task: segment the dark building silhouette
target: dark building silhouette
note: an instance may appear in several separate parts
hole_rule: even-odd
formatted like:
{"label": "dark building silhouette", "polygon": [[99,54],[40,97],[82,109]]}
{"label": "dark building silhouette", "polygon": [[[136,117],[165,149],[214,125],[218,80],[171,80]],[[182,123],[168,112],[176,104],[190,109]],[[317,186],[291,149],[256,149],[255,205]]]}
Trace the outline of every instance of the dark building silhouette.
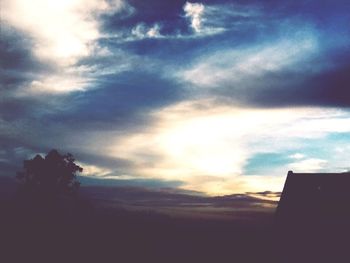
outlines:
{"label": "dark building silhouette", "polygon": [[350,222],[350,173],[294,173],[289,170],[284,187],[276,212],[277,221],[281,223],[286,223],[297,226],[307,225],[308,227],[319,224],[344,224],[348,225]]}
{"label": "dark building silhouette", "polygon": [[296,262],[350,262],[349,246],[350,234],[350,173],[294,173],[289,170],[284,187],[276,212],[276,234],[278,257],[277,262],[295,263]]}

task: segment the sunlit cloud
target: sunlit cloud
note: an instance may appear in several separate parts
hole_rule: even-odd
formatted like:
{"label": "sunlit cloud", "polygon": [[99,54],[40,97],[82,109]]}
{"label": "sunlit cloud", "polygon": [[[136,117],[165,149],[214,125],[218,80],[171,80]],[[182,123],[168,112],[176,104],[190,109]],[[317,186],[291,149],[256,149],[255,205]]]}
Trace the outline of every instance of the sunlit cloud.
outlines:
{"label": "sunlit cloud", "polygon": [[99,29],[99,23],[96,16],[101,13],[111,12],[115,12],[123,7],[123,2],[118,0],[109,1],[101,0],[67,0],[57,1],[35,0],[31,1],[21,0],[5,0],[2,5],[4,11],[3,19],[15,27],[28,33],[35,40],[34,53],[41,59],[48,60],[61,65],[69,65],[73,64],[81,57],[89,55],[92,49],[91,44],[100,36]]}
{"label": "sunlit cloud", "polygon": [[292,170],[295,172],[320,172],[325,169],[328,163],[328,161],[326,160],[314,158],[309,158],[311,159],[306,159],[291,163],[288,165],[291,171]]}
{"label": "sunlit cloud", "polygon": [[279,176],[233,176],[229,177],[201,176],[194,176],[188,179],[185,184],[182,188],[188,190],[194,190],[202,192],[211,195],[228,195],[234,193],[242,193],[250,191],[255,192],[263,191],[260,189],[271,189],[271,191],[281,191],[285,179],[284,174]]}
{"label": "sunlit cloud", "polygon": [[[118,138],[109,150],[109,155],[133,160],[135,165],[134,173],[138,175],[161,178],[168,180],[178,179],[185,182],[184,188],[194,190],[201,190],[209,193],[232,192],[253,189],[259,191],[270,189],[269,180],[262,180],[267,176],[262,176],[260,181],[258,174],[246,176],[244,168],[249,158],[259,152],[281,152],[293,150],[297,146],[306,138],[321,138],[333,132],[346,131],[350,131],[350,116],[345,112],[335,109],[309,108],[277,109],[244,109],[235,107],[219,105],[209,101],[195,101],[177,104],[154,114],[156,121],[153,127],[141,132]],[[309,171],[318,171],[323,169],[327,163],[323,160],[313,158],[305,159],[300,155],[294,155],[289,165],[286,162],[284,170],[291,169]],[[282,187],[281,173],[277,175],[272,166],[271,171],[271,178],[274,182],[274,190],[279,191],[278,186]]]}
{"label": "sunlit cloud", "polygon": [[101,177],[107,178],[113,171],[110,169],[89,164],[78,162],[80,163],[76,163],[80,166],[83,167],[83,171],[82,175],[84,176],[88,176]]}
{"label": "sunlit cloud", "polygon": [[80,59],[92,56],[102,56],[109,53],[104,46],[102,47],[97,44],[97,40],[101,37],[99,15],[104,14],[114,13],[128,7],[120,0],[107,1],[103,0],[67,0],[57,1],[35,0],[31,1],[21,0],[6,0],[2,3],[3,13],[3,20],[11,26],[25,33],[31,38],[33,43],[32,52],[38,60],[38,63],[47,64],[52,70],[44,76],[37,76],[26,89],[25,93],[36,92],[64,92],[79,91],[84,90],[88,81],[82,74],[71,74],[75,69],[76,64]]}
{"label": "sunlit cloud", "polygon": [[40,80],[36,80],[31,83],[30,87],[29,92],[40,92],[38,93],[44,92],[63,93],[68,92],[72,90],[82,90],[84,89],[84,85],[86,85],[87,80],[85,79],[74,78],[70,79],[65,76],[49,76],[51,77],[44,78]]}

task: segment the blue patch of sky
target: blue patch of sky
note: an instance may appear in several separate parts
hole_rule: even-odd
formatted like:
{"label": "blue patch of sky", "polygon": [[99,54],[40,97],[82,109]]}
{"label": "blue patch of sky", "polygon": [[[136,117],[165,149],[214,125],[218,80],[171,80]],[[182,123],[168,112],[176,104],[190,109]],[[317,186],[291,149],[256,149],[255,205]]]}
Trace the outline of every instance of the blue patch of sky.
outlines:
{"label": "blue patch of sky", "polygon": [[289,157],[285,155],[287,154],[277,153],[258,153],[249,158],[245,167],[244,168],[244,174],[247,175],[268,175],[271,171],[271,169],[275,169],[276,167],[280,167],[285,165],[289,160]]}
{"label": "blue patch of sky", "polygon": [[[324,137],[311,139],[303,139],[301,144],[297,148],[288,150],[281,152],[265,152],[257,153],[248,159],[243,172],[244,175],[271,175],[271,171],[279,170],[284,174],[288,168],[288,164],[308,159],[319,159],[329,161],[324,169],[332,169],[336,170],[343,167],[337,167],[338,163],[345,164],[346,162],[345,158],[350,158],[350,133],[346,132],[337,132],[335,133],[331,133]],[[304,155],[299,159],[291,158],[296,153]],[[345,148],[345,152],[336,150],[340,148]]]}

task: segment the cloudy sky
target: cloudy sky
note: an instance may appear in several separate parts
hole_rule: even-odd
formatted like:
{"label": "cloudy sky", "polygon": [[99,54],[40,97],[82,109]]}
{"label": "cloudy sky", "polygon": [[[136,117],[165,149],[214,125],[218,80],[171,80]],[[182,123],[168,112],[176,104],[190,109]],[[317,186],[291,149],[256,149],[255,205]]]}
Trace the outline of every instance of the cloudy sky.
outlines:
{"label": "cloudy sky", "polygon": [[288,170],[307,172],[346,171],[350,169],[350,26],[350,2],[346,0],[321,1],[269,0],[205,1],[197,2],[150,0],[59,0],[2,0],[1,4],[0,95],[0,157],[1,175],[13,175],[23,159],[30,158],[36,153],[44,153],[53,148],[74,154],[85,169],[84,174],[101,178],[114,178],[125,184],[153,187],[170,187],[218,195],[251,191],[281,191]]}

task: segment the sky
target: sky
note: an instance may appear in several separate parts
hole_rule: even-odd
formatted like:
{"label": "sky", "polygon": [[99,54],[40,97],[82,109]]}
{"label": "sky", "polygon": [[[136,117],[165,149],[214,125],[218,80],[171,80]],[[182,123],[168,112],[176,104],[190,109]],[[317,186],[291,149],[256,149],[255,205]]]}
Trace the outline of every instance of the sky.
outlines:
{"label": "sky", "polygon": [[350,2],[346,0],[328,1],[265,0],[207,1],[194,2],[151,0],[63,0],[59,1],[39,0],[2,0],[1,4],[0,73],[0,176],[13,176],[24,159],[31,158],[37,153],[45,154],[51,149],[72,153],[84,169],[83,175],[101,179],[114,179],[116,183],[154,188],[172,188],[217,195],[259,191],[281,191],[288,169],[297,172],[342,172],[350,170],[350,89]]}

